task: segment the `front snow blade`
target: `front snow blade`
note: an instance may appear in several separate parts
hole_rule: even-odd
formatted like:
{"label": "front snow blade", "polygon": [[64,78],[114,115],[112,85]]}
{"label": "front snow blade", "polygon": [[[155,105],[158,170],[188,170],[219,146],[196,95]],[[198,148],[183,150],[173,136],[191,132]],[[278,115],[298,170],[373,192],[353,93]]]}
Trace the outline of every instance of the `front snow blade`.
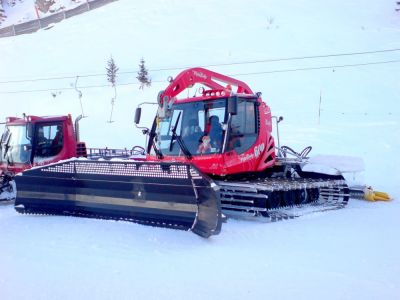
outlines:
{"label": "front snow blade", "polygon": [[38,168],[30,169],[15,177],[17,185],[17,197],[15,203],[16,210],[22,213],[36,213],[83,216],[133,221],[148,225],[190,230],[203,237],[208,237],[219,233],[221,228],[221,213],[219,193],[216,186],[211,179],[200,173],[193,165],[177,163],[159,163],[124,161],[96,161],[73,159],[66,161]]}

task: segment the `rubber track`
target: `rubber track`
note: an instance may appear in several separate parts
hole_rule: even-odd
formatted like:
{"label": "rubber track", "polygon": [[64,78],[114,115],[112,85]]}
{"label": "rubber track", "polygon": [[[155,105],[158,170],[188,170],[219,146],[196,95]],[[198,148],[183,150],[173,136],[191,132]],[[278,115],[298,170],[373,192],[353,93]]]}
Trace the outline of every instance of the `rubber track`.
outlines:
{"label": "rubber track", "polygon": [[[347,205],[350,195],[349,189],[344,180],[333,180],[329,179],[325,180],[315,179],[300,178],[298,179],[270,179],[245,182],[230,182],[218,181],[217,183],[221,189],[221,195],[222,209],[229,215],[232,211],[237,217],[240,213],[251,214],[267,218],[272,222],[282,220],[291,219],[313,213],[339,209],[343,208]],[[286,205],[273,208],[251,206],[249,202],[253,197],[253,202],[257,202],[257,198],[264,196],[269,200],[276,193],[280,193],[280,197],[289,197],[299,193],[303,189],[318,189],[319,193],[319,197],[313,201],[301,204]],[[235,200],[232,195],[239,195]],[[248,206],[241,204],[247,202]],[[296,202],[301,202],[297,198]]]}

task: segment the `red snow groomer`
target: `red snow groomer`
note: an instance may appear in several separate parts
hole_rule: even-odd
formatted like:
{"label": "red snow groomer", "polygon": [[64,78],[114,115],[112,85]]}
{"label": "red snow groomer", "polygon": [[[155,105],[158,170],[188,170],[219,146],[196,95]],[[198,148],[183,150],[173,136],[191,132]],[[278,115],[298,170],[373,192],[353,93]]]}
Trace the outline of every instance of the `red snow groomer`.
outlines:
{"label": "red snow groomer", "polygon": [[[175,79],[171,79],[167,88],[159,93],[157,114],[150,129],[140,127],[147,136],[146,161],[121,160],[116,161],[70,160],[26,171],[20,176],[16,176],[18,191],[15,206],[20,213],[32,213],[61,214],[129,220],[145,224],[190,230],[204,237],[220,233],[222,218],[222,210],[229,214],[250,214],[275,220],[295,217],[309,212],[341,208],[346,205],[350,195],[349,189],[341,173],[333,168],[327,172],[315,171],[308,162],[309,147],[298,153],[288,147],[276,145],[271,134],[273,119],[278,124],[281,118],[273,118],[269,107],[261,98],[261,93],[254,93],[244,82],[201,68],[193,68],[181,72]],[[136,110],[135,123],[139,125],[142,107]]]}
{"label": "red snow groomer", "polygon": [[[261,98],[261,93],[254,93],[246,83],[202,68],[194,68],[182,72],[175,79],[171,79],[168,87],[159,93],[158,100],[159,108],[151,130],[144,130],[150,135],[147,147],[147,161],[188,163],[197,167],[203,173],[212,178],[218,187],[222,209],[231,212],[244,212],[268,217],[273,220],[298,216],[305,212],[340,208],[347,204],[349,197],[349,190],[340,171],[330,169],[325,173],[315,172],[307,162],[307,156],[311,150],[309,146],[299,153],[286,146],[277,146],[271,133],[273,120],[278,124],[283,118],[272,117],[270,108]],[[192,97],[179,97],[183,94],[188,95],[196,84],[201,84]],[[135,124],[139,124],[141,112],[140,106],[136,111]],[[191,87],[189,93],[181,93]]]}
{"label": "red snow groomer", "polygon": [[32,116],[14,117],[7,117],[4,130],[0,140],[0,201],[5,201],[14,200],[16,195],[16,187],[13,179],[16,174],[33,167],[42,166],[54,163],[75,157],[103,158],[108,159],[114,157],[127,157],[136,152],[125,150],[91,148],[87,149],[84,142],[79,141],[79,122],[82,117],[80,116],[73,122],[70,115],[64,116],[41,116]]}
{"label": "red snow groomer", "polygon": [[70,115],[66,116],[51,116],[47,117],[29,116],[24,116],[23,118],[11,117],[6,118],[5,129],[1,137],[0,144],[0,201],[13,200],[15,197],[15,184],[12,180],[16,174],[32,167],[53,163],[62,160],[86,155],[84,143],[77,142],[76,136],[72,120]]}

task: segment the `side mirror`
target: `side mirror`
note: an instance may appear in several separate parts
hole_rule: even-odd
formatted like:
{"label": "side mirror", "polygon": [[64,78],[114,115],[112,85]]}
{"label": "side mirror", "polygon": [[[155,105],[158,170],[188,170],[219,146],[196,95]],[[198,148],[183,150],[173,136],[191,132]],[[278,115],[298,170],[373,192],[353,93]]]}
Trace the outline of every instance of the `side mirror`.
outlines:
{"label": "side mirror", "polygon": [[235,115],[237,114],[237,109],[238,105],[237,101],[237,97],[232,97],[228,99],[228,103],[227,107],[228,111],[228,114]]}
{"label": "side mirror", "polygon": [[136,123],[134,124],[138,124],[140,123],[141,113],[141,107],[137,107],[139,108],[136,108],[134,122]]}

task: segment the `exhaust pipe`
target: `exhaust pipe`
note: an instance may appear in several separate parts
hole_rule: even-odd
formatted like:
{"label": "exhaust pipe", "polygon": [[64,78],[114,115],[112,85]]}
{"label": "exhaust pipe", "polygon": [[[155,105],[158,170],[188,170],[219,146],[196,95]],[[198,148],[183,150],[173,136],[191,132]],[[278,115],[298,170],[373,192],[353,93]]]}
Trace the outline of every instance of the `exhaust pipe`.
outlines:
{"label": "exhaust pipe", "polygon": [[80,115],[75,119],[74,128],[75,126],[75,134],[76,142],[79,143],[80,141],[80,135],[79,126],[79,122],[83,117],[84,116]]}

